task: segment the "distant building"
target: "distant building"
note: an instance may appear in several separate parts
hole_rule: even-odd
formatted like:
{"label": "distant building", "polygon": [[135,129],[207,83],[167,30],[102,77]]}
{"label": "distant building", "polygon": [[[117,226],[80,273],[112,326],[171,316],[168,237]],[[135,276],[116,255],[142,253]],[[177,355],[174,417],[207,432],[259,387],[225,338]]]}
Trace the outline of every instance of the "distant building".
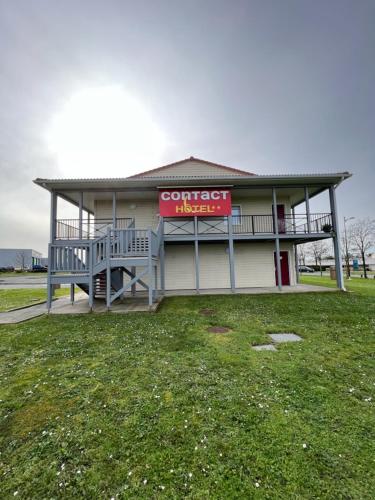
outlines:
{"label": "distant building", "polygon": [[12,268],[17,269],[32,269],[33,265],[41,264],[42,254],[32,249],[0,249],[0,269]]}

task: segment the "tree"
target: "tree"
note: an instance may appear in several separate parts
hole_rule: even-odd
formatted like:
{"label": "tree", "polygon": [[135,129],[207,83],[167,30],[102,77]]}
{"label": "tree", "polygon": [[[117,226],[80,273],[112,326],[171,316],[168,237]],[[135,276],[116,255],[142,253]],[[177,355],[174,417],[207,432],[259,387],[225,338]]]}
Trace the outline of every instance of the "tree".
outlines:
{"label": "tree", "polygon": [[322,261],[324,257],[328,256],[328,250],[327,243],[321,240],[313,242],[309,245],[309,249],[315,261],[315,263],[316,267],[320,266],[320,272],[322,276]]}
{"label": "tree", "polygon": [[26,268],[26,262],[27,256],[26,252],[21,250],[17,255],[16,257],[16,261],[17,267],[20,267],[22,271],[23,270]]}
{"label": "tree", "polygon": [[307,265],[305,264],[306,260],[306,245],[302,244],[297,246],[297,253],[298,263],[301,267],[301,265]]}
{"label": "tree", "polygon": [[367,279],[366,260],[366,252],[375,245],[375,220],[368,218],[360,219],[354,223],[350,225],[349,232],[350,238],[354,245],[358,250],[360,254],[362,259],[363,273],[365,278]]}
{"label": "tree", "polygon": [[344,258],[346,270],[346,275],[347,279],[350,279],[350,260],[353,256],[353,243],[351,240],[350,233],[349,236],[345,230],[344,234],[341,238],[341,248],[342,254]]}

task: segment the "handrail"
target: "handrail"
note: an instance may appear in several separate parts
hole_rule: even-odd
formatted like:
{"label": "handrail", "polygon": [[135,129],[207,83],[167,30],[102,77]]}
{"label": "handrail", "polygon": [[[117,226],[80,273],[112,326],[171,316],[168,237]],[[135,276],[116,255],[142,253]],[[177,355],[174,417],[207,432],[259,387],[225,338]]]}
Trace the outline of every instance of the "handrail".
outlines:
{"label": "handrail", "polygon": [[[233,234],[275,234],[274,222],[272,214],[243,214],[233,216]],[[309,234],[309,225],[307,219],[307,214],[286,214],[278,219],[278,234]],[[179,235],[184,236],[195,236],[194,218],[176,217],[174,218],[164,218],[164,234],[167,236]],[[220,217],[199,217],[197,235],[222,234],[228,234],[228,221],[226,216]],[[310,225],[311,233],[329,233],[332,226],[332,215],[329,213],[310,213]]]}
{"label": "handrail", "polygon": [[[113,218],[102,218],[92,219],[84,218],[81,225],[79,219],[58,219],[56,222],[56,239],[68,240],[75,239],[95,239],[99,236],[105,235],[108,227],[113,228]],[[116,218],[116,225],[115,229],[125,229],[129,227],[134,227],[134,218]]]}

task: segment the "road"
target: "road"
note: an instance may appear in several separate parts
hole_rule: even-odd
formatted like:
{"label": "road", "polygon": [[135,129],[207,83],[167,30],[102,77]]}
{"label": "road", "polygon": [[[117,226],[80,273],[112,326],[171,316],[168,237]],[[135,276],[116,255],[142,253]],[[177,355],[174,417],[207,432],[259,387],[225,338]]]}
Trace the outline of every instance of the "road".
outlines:
{"label": "road", "polygon": [[[47,284],[47,275],[46,273],[42,275],[35,275],[31,274],[26,276],[24,275],[20,276],[14,275],[16,276],[0,276],[0,289],[4,289],[37,288],[46,288]],[[61,285],[64,286],[70,286],[68,285]]]}

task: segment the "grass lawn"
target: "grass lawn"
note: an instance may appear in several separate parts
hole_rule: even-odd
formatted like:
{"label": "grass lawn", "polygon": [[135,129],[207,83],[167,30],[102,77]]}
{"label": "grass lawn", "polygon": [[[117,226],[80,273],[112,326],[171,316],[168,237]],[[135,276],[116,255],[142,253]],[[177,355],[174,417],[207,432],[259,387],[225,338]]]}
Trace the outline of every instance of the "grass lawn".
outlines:
{"label": "grass lawn", "polygon": [[[363,283],[364,292],[287,295],[177,297],[166,300],[157,314],[134,313],[127,315],[46,316],[18,325],[0,326],[0,369],[2,383],[0,389],[0,498],[37,498],[215,498],[303,499],[320,498],[371,499],[375,490],[375,361],[375,312],[374,289],[367,283]],[[304,338],[303,342],[281,345],[276,352],[255,352],[249,345],[268,342],[267,332],[296,332]],[[229,326],[233,331],[226,334],[210,334],[206,330],[209,325]],[[199,314],[200,308],[212,308],[215,312],[212,317]]]}
{"label": "grass lawn", "polygon": [[[375,296],[375,279],[371,278],[367,279],[359,278],[353,278],[349,280],[345,279],[344,281],[346,289],[350,292],[355,292],[366,295],[371,296]],[[321,277],[316,275],[301,275],[301,283],[335,288],[337,286],[335,281],[326,276]]]}
{"label": "grass lawn", "polygon": [[[7,311],[11,309],[37,304],[46,301],[46,295],[47,293],[45,288],[38,289],[34,288],[27,289],[0,289],[0,312]],[[55,297],[58,297],[67,295],[71,292],[69,288],[60,288],[55,291]]]}

